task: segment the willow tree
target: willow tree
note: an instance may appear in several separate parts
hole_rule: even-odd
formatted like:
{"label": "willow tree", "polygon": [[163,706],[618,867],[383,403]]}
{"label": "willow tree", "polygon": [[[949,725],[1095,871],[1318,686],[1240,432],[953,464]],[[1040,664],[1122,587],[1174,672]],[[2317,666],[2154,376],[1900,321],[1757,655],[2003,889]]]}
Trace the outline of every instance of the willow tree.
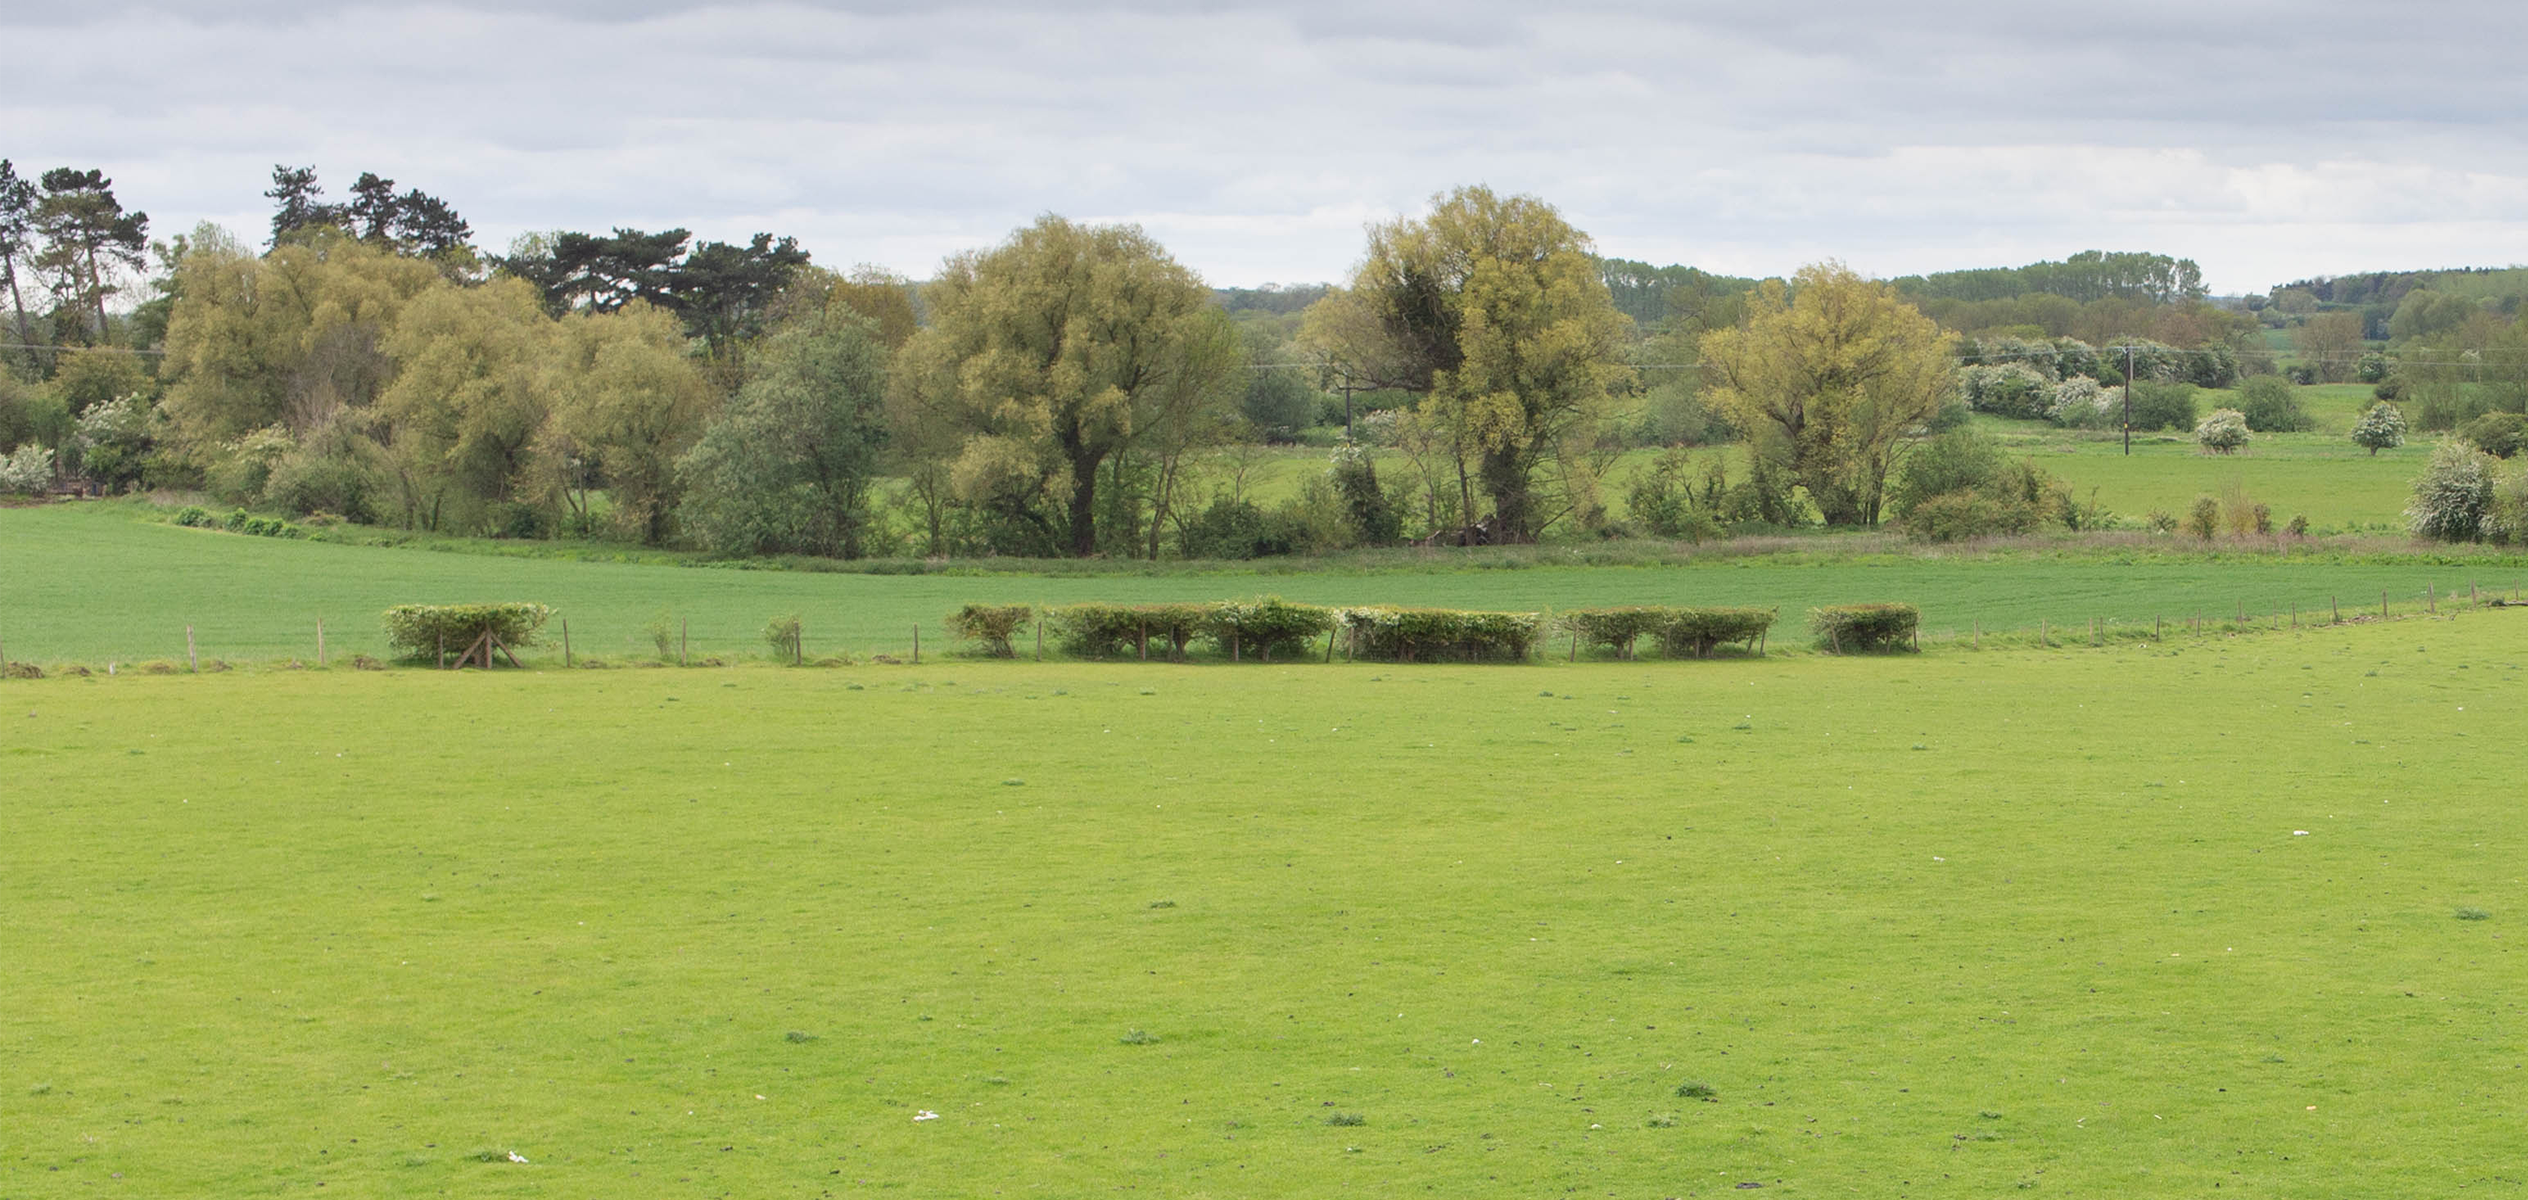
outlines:
{"label": "willow tree", "polygon": [[1032,544],[1082,557],[1098,552],[1100,468],[1138,444],[1227,403],[1239,381],[1239,343],[1202,281],[1135,226],[1086,226],[1048,215],[991,249],[951,256],[925,292],[930,323],[905,344],[896,378],[899,425],[907,426],[905,442],[951,460],[958,495],[999,521],[1033,528]]}
{"label": "willow tree", "polygon": [[1367,254],[1347,286],[1309,309],[1305,336],[1354,386],[1415,391],[1420,409],[1448,430],[1457,453],[1462,511],[1471,520],[1475,487],[1481,486],[1500,541],[1532,541],[1556,515],[1539,479],[1545,467],[1563,467],[1565,506],[1583,503],[1588,472],[1573,470],[1615,393],[1633,378],[1623,359],[1631,323],[1614,305],[1588,238],[1535,196],[1501,196],[1477,185],[1435,197],[1429,216],[1372,227]]}
{"label": "willow tree", "polygon": [[1754,452],[1789,470],[1829,525],[1876,525],[1890,476],[1905,445],[1939,410],[1952,389],[1954,336],[1943,332],[1890,285],[1866,279],[1836,261],[1803,267],[1787,289],[1778,279],[1761,284],[1741,325],[1706,334],[1700,346],[1710,402],[1746,435]]}

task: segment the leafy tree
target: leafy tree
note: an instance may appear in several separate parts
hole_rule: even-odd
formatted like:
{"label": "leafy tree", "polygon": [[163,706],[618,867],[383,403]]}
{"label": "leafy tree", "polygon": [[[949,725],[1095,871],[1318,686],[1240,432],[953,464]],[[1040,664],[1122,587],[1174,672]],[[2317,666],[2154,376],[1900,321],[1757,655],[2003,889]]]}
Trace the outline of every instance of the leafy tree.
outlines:
{"label": "leafy tree", "polygon": [[2373,457],[2381,449],[2401,446],[2405,442],[2406,422],[2401,410],[2396,404],[2382,400],[2372,405],[2359,419],[2351,432],[2352,440],[2369,450]]}
{"label": "leafy tree", "polygon": [[1263,440],[1280,443],[1297,441],[1301,431],[1315,422],[1319,395],[1299,372],[1291,368],[1275,367],[1251,371],[1239,403],[1240,412]]}
{"label": "leafy tree", "polygon": [[15,332],[24,352],[31,357],[36,338],[22,292],[21,271],[33,266],[37,246],[34,235],[38,194],[35,184],[19,175],[10,160],[0,159],[0,283],[4,283],[14,316]]}
{"label": "leafy tree", "polygon": [[2320,382],[2339,382],[2349,378],[2357,366],[2362,347],[2363,324],[2359,313],[2332,312],[2311,316],[2294,332],[2294,346],[2302,360],[2311,367]]}
{"label": "leafy tree", "polygon": [[618,227],[608,236],[565,231],[522,238],[509,255],[495,260],[500,268],[537,286],[555,315],[581,309],[603,313],[615,311],[637,301],[671,309],[676,303],[673,284],[674,266],[683,255],[691,231],[680,228],[653,233]]}
{"label": "leafy tree", "polygon": [[554,328],[532,288],[517,280],[499,280],[480,288],[437,287],[417,295],[401,312],[384,344],[395,374],[376,404],[385,441],[398,468],[407,520],[425,529],[462,528],[484,505],[512,501],[530,486],[534,444],[549,412],[542,373],[552,352]]}
{"label": "leafy tree", "polygon": [[2252,436],[2243,414],[2235,409],[2222,408],[2215,410],[2198,423],[2195,434],[2198,444],[2205,450],[2215,454],[2228,455],[2246,445]]}
{"label": "leafy tree", "polygon": [[1109,459],[1164,429],[1196,427],[1234,393],[1239,357],[1236,335],[1198,278],[1135,226],[1087,226],[1049,215],[990,250],[952,255],[925,293],[932,322],[906,343],[897,383],[899,420],[914,426],[914,444],[953,449],[953,477],[958,494],[1010,527],[1033,530],[1041,545],[1081,557],[1097,552],[1100,472]]}
{"label": "leafy tree", "polygon": [[1707,335],[1702,345],[1714,403],[1747,433],[1757,454],[1779,463],[1803,486],[1829,525],[1875,525],[1886,487],[1908,437],[1937,414],[1952,385],[1952,336],[1943,333],[1890,286],[1868,280],[1837,262],[1803,267],[1789,288],[1774,280],[1759,288],[1746,324]]}
{"label": "leafy tree", "polygon": [[702,547],[725,554],[805,553],[856,559],[868,551],[868,496],[885,442],[885,352],[873,323],[846,308],[828,318],[792,325],[773,334],[752,358],[749,377],[728,408],[677,463],[683,490],[681,525]]}
{"label": "leafy tree", "polygon": [[2249,429],[2258,432],[2305,432],[2316,428],[2316,420],[2300,406],[2289,384],[2279,376],[2260,375],[2249,378],[2239,388],[2240,410]]}
{"label": "leafy tree", "polygon": [[45,241],[33,264],[50,279],[51,289],[62,311],[79,314],[83,325],[89,313],[94,315],[93,336],[102,340],[108,328],[107,299],[123,290],[116,279],[125,271],[139,271],[146,266],[148,216],[144,212],[126,212],[112,190],[112,181],[96,170],[56,168],[41,177],[41,194],[32,213],[32,225]]}
{"label": "leafy tree", "polygon": [[799,248],[794,238],[757,233],[747,245],[702,241],[673,271],[670,291],[673,309],[683,318],[689,331],[707,341],[716,351],[762,332],[767,311],[793,274],[808,263],[809,253]]}
{"label": "leafy tree", "polygon": [[66,352],[57,361],[50,387],[72,417],[81,417],[93,408],[130,396],[153,392],[152,382],[133,354],[112,348],[91,348]]}
{"label": "leafy tree", "polygon": [[1616,391],[1633,381],[1624,353],[1632,323],[1616,309],[1588,239],[1539,198],[1499,195],[1477,185],[1437,196],[1430,216],[1373,227],[1367,255],[1348,286],[1310,310],[1307,336],[1358,383],[1419,393],[1421,407],[1446,427],[1457,458],[1462,507],[1471,514],[1477,480],[1490,504],[1493,536],[1506,541],[1532,541],[1554,516],[1539,477],[1549,465],[1562,468],[1564,508],[1583,508],[1592,476],[1580,460]]}
{"label": "leafy tree", "polygon": [[2528,446],[2528,417],[2517,413],[2497,411],[2483,414],[2466,423],[2458,431],[2460,438],[2495,458],[2508,459]]}
{"label": "leafy tree", "polygon": [[272,173],[273,187],[262,194],[275,202],[269,245],[276,247],[301,230],[328,226],[340,228],[347,224],[346,215],[341,207],[320,201],[323,191],[314,167],[293,167],[276,163]]}
{"label": "leafy tree", "polygon": [[673,315],[647,304],[632,304],[613,312],[572,314],[562,320],[557,353],[547,360],[547,394],[553,398],[555,434],[584,451],[606,480],[617,527],[648,544],[662,544],[670,532],[678,496],[675,462],[691,445],[709,416],[711,396],[704,380],[684,353],[685,334]]}

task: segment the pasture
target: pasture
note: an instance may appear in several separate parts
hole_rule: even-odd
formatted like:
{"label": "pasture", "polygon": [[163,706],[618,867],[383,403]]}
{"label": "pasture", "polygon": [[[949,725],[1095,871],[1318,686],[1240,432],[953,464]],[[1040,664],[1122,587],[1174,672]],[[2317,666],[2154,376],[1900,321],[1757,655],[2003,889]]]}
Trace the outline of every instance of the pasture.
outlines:
{"label": "pasture", "polygon": [[2497,610],[2154,646],[1506,667],[960,663],[818,671],[295,672],[0,682],[0,1195],[689,1195],[1614,1195],[2121,1196],[2441,1194],[2512,1181],[2528,1079],[2518,935],[2528,823],[2516,800],[2527,612]]}
{"label": "pasture", "polygon": [[[940,618],[961,603],[1205,600],[1268,594],[1324,605],[1386,603],[1528,610],[1635,604],[1774,606],[1782,611],[1774,645],[1799,644],[1812,605],[1898,599],[1922,606],[1927,637],[1971,637],[1973,631],[2085,628],[2094,617],[2132,629],[2166,618],[2302,613],[2374,610],[2383,591],[2399,609],[2421,606],[2426,587],[2445,597],[2475,586],[2504,594],[2528,579],[2528,560],[2463,549],[2438,557],[2277,554],[2245,547],[2207,556],[2183,548],[1999,556],[1935,549],[1919,553],[1834,555],[1831,539],[1817,539],[1823,555],[1713,556],[1678,565],[1560,567],[1542,550],[1523,569],[1449,552],[1396,555],[1375,569],[1267,559],[1250,570],[1144,572],[1142,564],[1105,564],[1112,574],[829,574],[452,553],[257,538],[148,522],[129,504],[91,504],[0,510],[0,643],[12,659],[42,663],[183,662],[188,624],[200,655],[242,664],[315,657],[315,623],[326,621],[329,656],[386,653],[377,615],[391,604],[526,599],[553,605],[571,624],[576,654],[615,663],[659,657],[645,628],[662,614],[690,637],[691,655],[745,658],[765,653],[761,630],[773,616],[800,614],[809,656],[908,654],[914,625],[921,625],[927,654],[947,650]],[[540,652],[559,658],[558,635]]]}

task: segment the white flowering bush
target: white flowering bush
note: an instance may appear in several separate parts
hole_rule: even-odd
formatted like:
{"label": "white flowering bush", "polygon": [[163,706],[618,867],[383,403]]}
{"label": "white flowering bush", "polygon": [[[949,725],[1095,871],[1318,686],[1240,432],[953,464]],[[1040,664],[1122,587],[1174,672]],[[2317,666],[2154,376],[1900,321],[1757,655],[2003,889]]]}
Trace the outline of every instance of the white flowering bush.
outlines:
{"label": "white flowering bush", "polygon": [[2243,414],[2238,409],[2215,409],[2196,426],[2196,440],[2203,449],[2214,454],[2230,454],[2246,444],[2252,436]]}
{"label": "white flowering bush", "polygon": [[34,493],[48,486],[54,477],[54,455],[52,450],[39,445],[29,443],[0,458],[0,493]]}
{"label": "white flowering bush", "polygon": [[2014,363],[1976,364],[1959,368],[1958,385],[1961,396],[1972,410],[2001,416],[2028,419],[2045,417],[2052,398],[2052,382],[2042,373],[2024,364]]}
{"label": "white flowering bush", "polygon": [[2351,440],[2368,449],[2373,456],[2381,449],[2398,447],[2404,444],[2407,426],[2400,407],[2394,403],[2382,400],[2376,403],[2361,416],[2351,431]]}
{"label": "white flowering bush", "polygon": [[2418,537],[2455,542],[2481,540],[2485,535],[2485,523],[2495,500],[2494,459],[2452,438],[2438,443],[2424,472],[2413,483],[2413,498],[2406,511],[2411,531]]}
{"label": "white flowering bush", "polygon": [[2110,428],[2119,424],[2120,414],[2112,403],[2113,397],[2094,378],[2075,375],[2054,386],[2048,418],[2058,425],[2080,429]]}

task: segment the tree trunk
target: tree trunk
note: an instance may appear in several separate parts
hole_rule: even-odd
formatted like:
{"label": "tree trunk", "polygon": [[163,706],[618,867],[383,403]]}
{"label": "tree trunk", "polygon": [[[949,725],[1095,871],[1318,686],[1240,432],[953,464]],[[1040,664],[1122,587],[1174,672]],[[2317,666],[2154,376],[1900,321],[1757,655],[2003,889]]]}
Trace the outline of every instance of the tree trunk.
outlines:
{"label": "tree trunk", "polygon": [[1538,531],[1533,528],[1536,517],[1534,501],[1530,486],[1529,460],[1518,447],[1504,447],[1485,451],[1481,469],[1485,488],[1492,503],[1498,530],[1496,540],[1505,543],[1525,543],[1534,541]]}
{"label": "tree trunk", "polygon": [[1098,472],[1103,454],[1083,454],[1072,459],[1073,487],[1069,505],[1069,530],[1070,552],[1074,557],[1090,557],[1096,554],[1095,503]]}

